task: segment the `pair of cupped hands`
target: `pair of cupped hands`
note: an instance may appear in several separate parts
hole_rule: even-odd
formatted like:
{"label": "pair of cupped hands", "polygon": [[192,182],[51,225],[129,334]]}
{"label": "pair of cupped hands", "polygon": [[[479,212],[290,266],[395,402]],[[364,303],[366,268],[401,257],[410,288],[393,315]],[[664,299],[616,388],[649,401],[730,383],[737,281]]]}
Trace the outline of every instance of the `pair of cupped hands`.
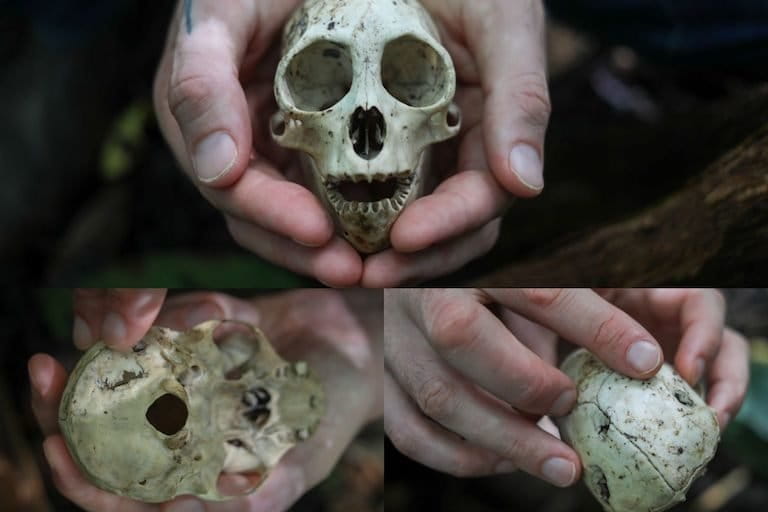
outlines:
{"label": "pair of cupped hands", "polygon": [[306,361],[320,380],[326,395],[326,413],[310,439],[300,443],[286,454],[262,483],[258,475],[224,474],[218,480],[219,492],[233,499],[222,503],[205,502],[187,495],[162,504],[148,504],[112,494],[91,484],[75,463],[58,428],[58,411],[67,378],[66,370],[48,354],[35,354],[29,361],[33,411],[45,436],[43,447],[56,487],[66,497],[87,511],[229,512],[277,512],[286,510],[303,494],[327,476],[359,430],[382,413],[381,294],[363,291],[303,290],[260,296],[247,300],[209,291],[167,296],[165,290],[133,289],[129,290],[103,289],[98,290],[76,290],[74,298],[75,316],[73,334],[75,345],[84,350],[101,340],[118,351],[129,351],[154,324],[183,331],[210,319],[233,320],[257,325],[285,359]]}
{"label": "pair of cupped hands", "polygon": [[155,80],[154,101],[160,127],[180,165],[206,199],[224,214],[230,233],[239,244],[275,264],[312,277],[332,287],[360,286],[378,288],[418,282],[450,273],[490,250],[499,238],[500,219],[514,197],[536,197],[543,189],[543,146],[550,110],[546,76],[545,19],[541,0],[509,1],[421,0],[435,20],[457,71],[456,102],[464,115],[459,138],[439,147],[433,172],[445,178],[435,191],[407,207],[391,230],[392,249],[363,259],[346,241],[334,234],[333,222],[316,197],[303,185],[295,154],[278,147],[271,139],[268,121],[277,108],[273,94],[273,81],[279,57],[282,28],[301,0],[230,1],[188,0],[180,2],[168,33],[167,43]]}

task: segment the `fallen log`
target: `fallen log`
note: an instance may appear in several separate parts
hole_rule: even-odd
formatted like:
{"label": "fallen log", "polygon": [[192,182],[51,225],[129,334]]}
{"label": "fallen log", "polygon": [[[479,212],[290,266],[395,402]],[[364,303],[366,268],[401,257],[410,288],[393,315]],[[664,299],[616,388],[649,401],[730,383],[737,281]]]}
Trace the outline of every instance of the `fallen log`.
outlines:
{"label": "fallen log", "polygon": [[545,256],[522,262],[510,264],[477,279],[473,284],[479,286],[648,286],[692,283],[714,286],[744,285],[755,286],[768,284],[768,124],[766,124],[657,205],[636,214],[629,219],[608,225]]}

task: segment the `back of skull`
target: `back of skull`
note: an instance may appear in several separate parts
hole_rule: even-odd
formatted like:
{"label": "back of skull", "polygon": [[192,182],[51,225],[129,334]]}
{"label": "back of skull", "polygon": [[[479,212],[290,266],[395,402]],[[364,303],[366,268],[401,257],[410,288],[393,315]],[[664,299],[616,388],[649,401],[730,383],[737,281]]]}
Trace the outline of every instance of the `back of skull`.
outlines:
{"label": "back of skull", "polygon": [[341,234],[363,253],[379,252],[389,245],[389,231],[403,209],[424,193],[429,167],[429,146],[458,134],[460,122],[458,108],[451,103],[455,92],[455,72],[450,56],[441,44],[436,25],[417,0],[308,0],[295,14],[286,27],[283,56],[275,80],[275,94],[280,110],[272,119],[272,135],[283,146],[301,151],[305,169],[316,194],[334,219]]}
{"label": "back of skull", "polygon": [[192,494],[210,500],[224,499],[217,490],[217,480],[222,473],[251,472],[266,475],[288,449],[311,434],[323,414],[323,393],[317,381],[310,376],[305,363],[287,363],[277,355],[261,332],[249,326],[211,321],[182,333],[155,326],[130,354],[121,354],[98,344],[86,353],[71,375],[60,407],[59,422],[70,452],[91,481],[99,487],[114,493],[149,502],[163,502],[182,494]]}

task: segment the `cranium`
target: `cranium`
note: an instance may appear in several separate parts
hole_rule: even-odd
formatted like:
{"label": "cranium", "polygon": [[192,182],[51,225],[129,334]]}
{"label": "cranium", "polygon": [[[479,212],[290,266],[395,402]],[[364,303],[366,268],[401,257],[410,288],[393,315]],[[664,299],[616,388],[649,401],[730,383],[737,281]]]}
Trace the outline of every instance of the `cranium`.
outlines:
{"label": "cranium", "polygon": [[653,378],[646,380],[633,380],[608,368],[586,350],[580,349],[566,359],[560,368],[578,385],[578,403],[570,414],[558,421],[563,438],[579,453],[584,469],[585,483],[607,512],[628,512],[637,511],[660,512],[684,500],[687,491],[694,480],[704,472],[706,465],[714,455],[719,441],[719,429],[715,413],[675,371],[666,363]]}
{"label": "cranium", "polygon": [[210,321],[182,333],[155,326],[129,355],[115,352],[100,343],[91,348],[78,363],[69,380],[60,406],[59,423],[71,453],[88,478],[99,487],[114,493],[149,502],[162,502],[182,494],[191,494],[210,500],[226,499],[217,491],[217,480],[221,473],[250,472],[265,475],[292,446],[310,436],[322,416],[324,405],[322,390],[303,362],[287,363],[279,357],[259,330],[244,324]]}
{"label": "cranium", "polygon": [[424,193],[426,173],[429,167],[429,146],[458,134],[460,126],[460,112],[452,102],[456,85],[456,75],[450,55],[441,44],[437,27],[418,0],[308,0],[286,25],[283,54],[275,79],[275,93],[280,111],[272,118],[271,129],[274,138],[280,145],[300,151],[309,182],[345,238],[362,253],[381,251],[389,245],[389,231],[403,209]]}

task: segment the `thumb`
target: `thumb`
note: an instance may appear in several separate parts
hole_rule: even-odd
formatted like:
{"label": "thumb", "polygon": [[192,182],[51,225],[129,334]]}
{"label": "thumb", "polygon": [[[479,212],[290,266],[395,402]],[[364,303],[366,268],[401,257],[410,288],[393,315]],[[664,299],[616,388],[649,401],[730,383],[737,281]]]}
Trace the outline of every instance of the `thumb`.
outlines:
{"label": "thumb", "polygon": [[252,37],[256,21],[255,2],[241,2],[185,1],[180,3],[179,22],[173,26],[176,33],[171,58],[170,74],[166,91],[168,107],[179,128],[188,159],[185,166],[192,171],[199,181],[210,186],[225,187],[237,181],[247,166],[252,146],[251,123],[244,90],[239,80],[240,67],[248,44]]}
{"label": "thumb", "polygon": [[545,21],[543,8],[539,0],[527,2],[477,2],[466,12],[468,42],[478,62],[483,88],[487,95],[484,131],[486,135],[486,150],[490,166],[498,181],[512,194],[522,197],[537,196],[544,187],[543,168],[543,151],[545,134],[550,112],[550,104],[546,76],[546,58],[544,34]]}
{"label": "thumb", "polygon": [[113,349],[127,351],[142,338],[153,324],[163,303],[166,293],[166,289],[77,289],[74,294],[73,307],[75,315],[73,334],[75,345],[81,349],[86,349],[95,342],[100,340]]}

